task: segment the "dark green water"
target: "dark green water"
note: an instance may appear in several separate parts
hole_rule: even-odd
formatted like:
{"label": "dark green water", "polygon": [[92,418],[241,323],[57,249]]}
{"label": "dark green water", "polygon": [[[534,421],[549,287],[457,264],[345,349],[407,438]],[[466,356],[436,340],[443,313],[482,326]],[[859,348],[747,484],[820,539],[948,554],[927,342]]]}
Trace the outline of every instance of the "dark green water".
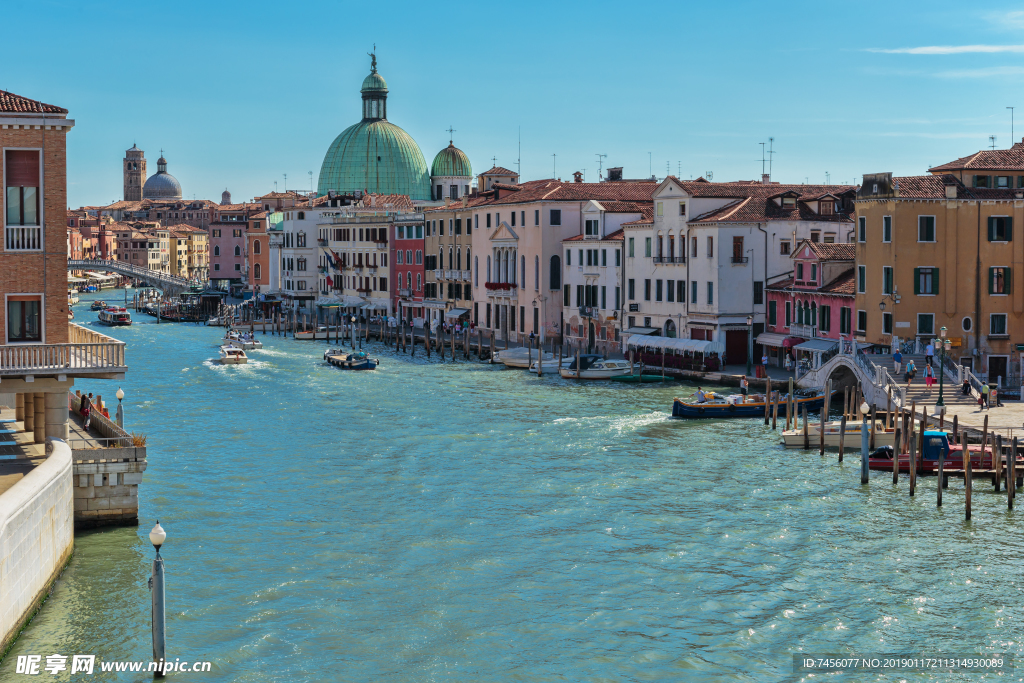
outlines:
{"label": "dark green water", "polygon": [[[942,509],[935,509],[934,479],[924,479],[915,499],[880,472],[861,487],[857,460],[780,449],[776,436],[755,420],[684,422],[669,419],[672,398],[693,388],[570,382],[472,363],[442,364],[370,347],[383,363],[377,372],[349,373],[322,364],[324,344],[267,336],[248,366],[222,367],[212,363],[221,329],[162,324],[140,315],[135,326],[113,332],[128,343],[130,372],[125,382],[128,427],[149,435],[149,469],[140,491],[142,527],[77,535],[75,557],[47,604],[0,667],[0,680],[36,680],[13,674],[17,654],[96,654],[105,661],[150,659],[148,574],[153,551],[144,537],[158,517],[167,531],[168,651],[172,658],[213,661],[213,672],[177,676],[201,681],[558,681],[815,680],[793,674],[793,652],[861,654],[969,654],[1021,651],[1021,540],[1017,512],[1007,513],[1004,499],[976,483],[974,521],[963,521],[962,484],[951,483]],[[861,672],[827,680],[980,680],[981,674],[869,674]],[[150,680],[146,674],[95,675],[94,680]],[[80,383],[113,398],[115,383]],[[44,676],[48,680],[90,680],[87,676]]]}

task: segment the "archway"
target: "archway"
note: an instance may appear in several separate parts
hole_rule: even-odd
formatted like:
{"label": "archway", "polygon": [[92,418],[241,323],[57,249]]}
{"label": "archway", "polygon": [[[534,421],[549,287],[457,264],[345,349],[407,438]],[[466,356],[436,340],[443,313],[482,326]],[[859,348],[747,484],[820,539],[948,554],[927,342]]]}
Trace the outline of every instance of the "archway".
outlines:
{"label": "archway", "polygon": [[675,338],[677,334],[675,322],[670,319],[665,322],[664,328],[664,336],[670,338]]}

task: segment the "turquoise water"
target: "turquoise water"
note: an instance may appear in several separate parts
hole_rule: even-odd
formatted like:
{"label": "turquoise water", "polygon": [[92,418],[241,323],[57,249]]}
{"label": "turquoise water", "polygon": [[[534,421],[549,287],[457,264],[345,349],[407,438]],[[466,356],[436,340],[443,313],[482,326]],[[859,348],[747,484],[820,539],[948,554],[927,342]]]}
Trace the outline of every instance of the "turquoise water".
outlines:
{"label": "turquoise water", "polygon": [[[935,480],[924,479],[915,498],[883,472],[861,487],[858,459],[782,450],[775,435],[755,420],[685,422],[669,419],[672,396],[691,393],[693,387],[572,382],[463,361],[453,364],[400,355],[371,344],[382,365],[376,372],[345,372],[322,364],[324,344],[267,336],[247,367],[213,364],[221,329],[161,323],[139,314],[136,325],[112,332],[128,343],[129,374],[124,382],[127,426],[149,436],[149,467],[141,492],[141,527],[79,534],[73,562],[11,654],[96,654],[107,661],[150,659],[148,575],[153,552],[145,537],[157,517],[166,530],[168,654],[213,663],[213,672],[179,676],[202,681],[577,681],[794,680],[792,653],[1020,653],[1021,539],[1004,499],[977,482],[972,523],[963,521],[962,484],[951,482],[941,509],[935,509]],[[857,674],[829,680],[979,680],[982,676]],[[80,382],[79,387],[113,398],[115,382]],[[14,675],[15,655],[0,663],[0,680],[34,680]],[[97,680],[149,680],[146,674],[121,674]],[[96,319],[80,303],[77,322]]]}

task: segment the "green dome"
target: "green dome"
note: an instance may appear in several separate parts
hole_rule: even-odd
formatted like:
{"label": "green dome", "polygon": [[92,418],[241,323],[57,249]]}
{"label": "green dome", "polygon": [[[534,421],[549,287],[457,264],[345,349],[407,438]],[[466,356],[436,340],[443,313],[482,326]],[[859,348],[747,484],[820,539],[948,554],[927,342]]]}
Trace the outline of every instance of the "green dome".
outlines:
{"label": "green dome", "polygon": [[347,193],[363,190],[373,193],[409,195],[412,200],[430,200],[429,176],[422,152],[412,137],[399,127],[383,119],[362,121],[346,129],[336,138],[327,151],[320,172],[317,192],[321,197],[331,190]]}
{"label": "green dome", "polygon": [[387,84],[384,78],[374,70],[363,81],[361,89],[362,92],[370,92],[379,91],[388,92]]}
{"label": "green dome", "polygon": [[439,177],[442,176],[461,176],[472,177],[472,172],[471,165],[467,156],[464,152],[457,148],[450,142],[449,146],[439,152],[433,161],[431,169],[431,176]]}

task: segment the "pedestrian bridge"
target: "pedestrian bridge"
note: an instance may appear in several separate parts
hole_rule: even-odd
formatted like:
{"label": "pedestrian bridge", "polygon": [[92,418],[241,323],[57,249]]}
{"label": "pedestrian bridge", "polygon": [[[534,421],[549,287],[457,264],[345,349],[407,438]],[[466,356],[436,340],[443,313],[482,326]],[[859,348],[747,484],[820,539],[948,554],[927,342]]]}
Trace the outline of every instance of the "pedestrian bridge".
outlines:
{"label": "pedestrian bridge", "polygon": [[163,291],[165,295],[174,296],[190,287],[192,283],[187,279],[141,267],[123,261],[109,260],[89,260],[68,259],[68,270],[83,270],[106,271],[115,273],[140,280]]}
{"label": "pedestrian bridge", "polygon": [[823,388],[830,379],[834,390],[847,386],[860,386],[867,401],[875,405],[885,406],[891,390],[894,403],[898,406],[903,406],[906,401],[905,389],[894,380],[885,368],[874,364],[853,342],[846,340],[835,344],[830,348],[813,352],[809,363],[798,376],[796,384],[803,388]]}

